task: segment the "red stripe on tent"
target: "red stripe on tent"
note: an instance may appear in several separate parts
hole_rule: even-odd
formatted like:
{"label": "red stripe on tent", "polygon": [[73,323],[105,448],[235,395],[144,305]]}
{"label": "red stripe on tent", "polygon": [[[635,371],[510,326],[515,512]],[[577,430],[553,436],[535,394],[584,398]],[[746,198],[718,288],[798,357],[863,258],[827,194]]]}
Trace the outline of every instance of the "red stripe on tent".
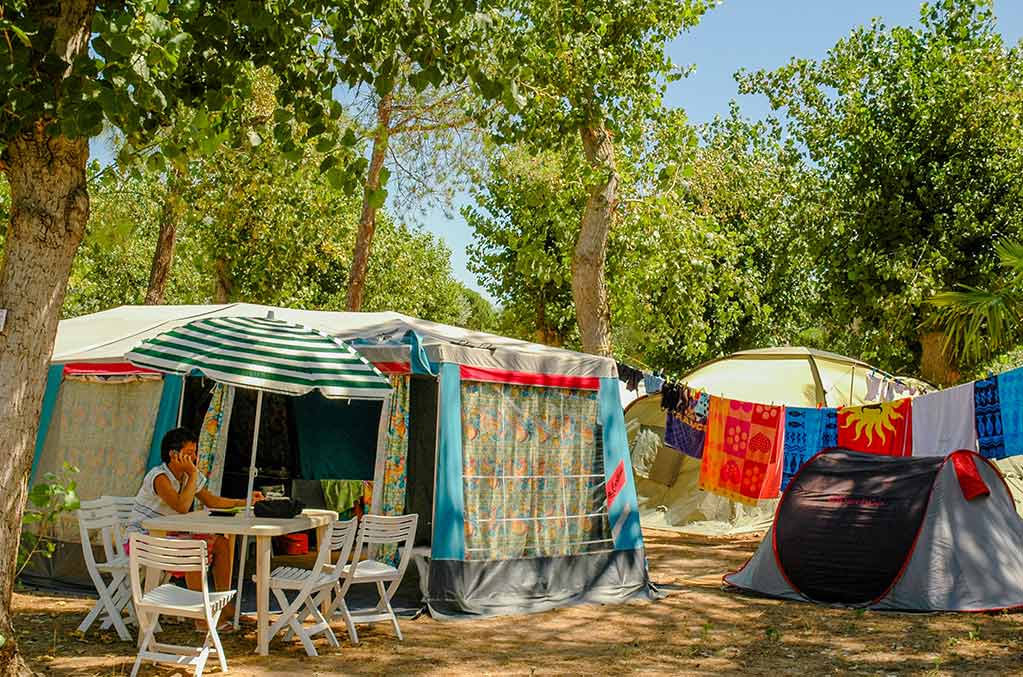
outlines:
{"label": "red stripe on tent", "polygon": [[549,387],[554,387],[570,389],[599,390],[601,380],[597,377],[588,377],[524,372],[460,365],[460,375],[463,380]]}
{"label": "red stripe on tent", "polygon": [[410,364],[403,362],[375,362],[374,365],[380,372],[387,374],[409,374],[411,371]]}
{"label": "red stripe on tent", "polygon": [[64,366],[64,375],[118,375],[141,374],[159,374],[160,372],[153,370],[136,366],[130,363],[66,363]]}

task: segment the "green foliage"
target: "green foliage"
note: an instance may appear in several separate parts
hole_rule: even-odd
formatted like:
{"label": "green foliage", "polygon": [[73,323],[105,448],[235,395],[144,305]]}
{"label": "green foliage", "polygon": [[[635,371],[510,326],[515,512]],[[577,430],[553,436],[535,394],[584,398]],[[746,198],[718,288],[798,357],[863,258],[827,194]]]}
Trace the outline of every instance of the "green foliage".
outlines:
{"label": "green foliage", "polygon": [[1019,48],[1006,48],[996,30],[989,0],[941,0],[921,7],[921,28],[887,27],[879,21],[853,31],[818,62],[798,58],[774,72],[761,71],[740,76],[741,92],[767,94],[774,108],[786,111],[788,132],[821,176],[817,218],[807,222],[813,266],[807,273],[818,277],[828,292],[821,313],[834,349],[857,355],[894,372],[912,371],[920,353],[919,337],[929,312],[925,301],[939,289],[988,286],[997,272],[993,241],[998,237],[1020,237],[1023,222],[1023,62]]}
{"label": "green foliage", "polygon": [[65,462],[60,474],[46,473],[41,481],[36,481],[28,495],[28,504],[23,515],[23,524],[16,561],[16,569],[18,576],[35,556],[51,558],[57,546],[51,536],[53,528],[62,514],[74,512],[80,507],[74,477],[79,472],[77,468]]}
{"label": "green foliage", "polygon": [[[345,306],[348,274],[359,212],[359,201],[333,185],[316,169],[321,157],[312,153],[297,166],[280,160],[270,139],[246,154],[234,154],[226,149],[190,164],[175,258],[165,302],[195,304],[212,303],[218,259],[232,291],[232,300],[297,307],[342,310]],[[118,175],[109,169],[93,181],[93,204],[87,232],[74,264],[63,311],[66,318],[121,305],[142,303],[147,289],[151,259],[159,229],[160,210],[166,188],[164,175],[143,171]],[[392,310],[441,322],[486,321],[486,311],[466,299],[466,290],[451,277],[450,252],[439,239],[421,230],[394,223],[385,212],[380,215],[367,280],[365,310]]]}
{"label": "green foliage", "polygon": [[975,364],[1013,346],[1022,337],[1019,322],[1023,309],[1023,243],[1016,241],[1000,241],[994,245],[1004,273],[994,281],[995,287],[984,289],[962,285],[957,289],[937,293],[929,301],[937,310],[931,322],[946,334],[948,351],[958,361],[965,364]]}
{"label": "green foliage", "polygon": [[[813,176],[806,176],[797,155],[780,141],[779,128],[745,122],[735,113],[703,129],[703,144],[679,111],[652,126],[635,146],[623,147],[619,165],[622,176],[620,217],[610,235],[608,271],[616,351],[620,357],[680,372],[714,356],[739,349],[794,342],[814,326],[810,315],[819,293],[812,277],[805,274],[806,243],[801,234],[804,214],[792,206],[791,194],[812,185]],[[535,155],[522,145],[495,154],[484,189],[475,196],[477,205],[462,212],[476,233],[470,257],[473,272],[502,306],[502,329],[514,336],[574,347],[578,345],[571,291],[571,262],[579,210],[586,198],[585,165],[579,153],[549,151]]]}
{"label": "green foliage", "polygon": [[506,0],[490,16],[496,38],[490,51],[469,71],[485,100],[499,100],[504,106],[490,109],[492,128],[499,138],[526,138],[535,145],[575,143],[578,128],[605,120],[621,139],[638,131],[640,123],[661,113],[661,98],[665,82],[683,76],[664,53],[665,43],[699,22],[702,14],[714,4],[711,0],[642,0],[626,3],[609,0],[588,0],[571,4],[552,0]]}

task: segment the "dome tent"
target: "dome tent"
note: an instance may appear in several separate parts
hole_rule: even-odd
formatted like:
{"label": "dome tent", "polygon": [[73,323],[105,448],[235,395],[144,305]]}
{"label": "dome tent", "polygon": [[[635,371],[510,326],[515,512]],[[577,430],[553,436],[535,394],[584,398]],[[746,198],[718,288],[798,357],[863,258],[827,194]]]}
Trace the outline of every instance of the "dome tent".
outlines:
{"label": "dome tent", "polygon": [[[739,352],[704,363],[681,379],[690,386],[719,396],[748,401],[806,407],[859,405],[879,401],[900,391],[931,391],[930,385],[917,380],[892,376],[858,359],[804,347],[780,347]],[[641,519],[644,526],[715,535],[766,530],[770,526],[777,500],[769,499],[751,507],[700,490],[698,486],[700,462],[664,445],[665,412],[660,408],[660,395],[638,398],[626,408],[625,417],[634,466]]]}
{"label": "dome tent", "polygon": [[1023,606],[1023,522],[1017,514],[1010,491],[995,466],[975,452],[962,450],[943,457],[897,458],[833,449],[819,453],[800,470],[781,497],[774,523],[754,555],[739,571],[724,576],[726,583],[739,589],[780,598],[855,607],[909,611],[989,611]]}

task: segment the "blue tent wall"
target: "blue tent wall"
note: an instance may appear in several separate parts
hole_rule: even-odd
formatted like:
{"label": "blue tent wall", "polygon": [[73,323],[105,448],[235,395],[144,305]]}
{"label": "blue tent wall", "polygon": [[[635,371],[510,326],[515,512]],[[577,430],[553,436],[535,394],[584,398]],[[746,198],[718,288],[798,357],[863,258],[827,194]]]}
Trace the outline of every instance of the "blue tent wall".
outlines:
{"label": "blue tent wall", "polygon": [[37,467],[44,447],[47,434],[63,379],[64,364],[50,366],[47,372],[47,380],[41,410],[32,467],[29,482],[30,487],[34,481]]}
{"label": "blue tent wall", "polygon": [[437,560],[463,560],[465,555],[464,508],[464,493],[462,471],[462,436],[461,381],[459,364],[439,364],[439,419],[434,503],[435,507],[432,543],[432,559]]}
{"label": "blue tent wall", "polygon": [[177,427],[184,381],[183,377],[175,375],[164,375],[162,393],[157,415],[154,425],[153,435],[147,462],[147,469],[151,469],[161,463],[160,453],[163,436],[170,430]]}
{"label": "blue tent wall", "polygon": [[643,544],[635,482],[626,434],[623,409],[620,398],[619,380],[615,378],[602,378],[600,383],[599,400],[599,413],[602,430],[603,451],[605,470],[605,480],[609,483],[617,468],[622,467],[626,478],[625,483],[613,503],[608,506],[608,514],[616,550],[630,550],[642,548]]}

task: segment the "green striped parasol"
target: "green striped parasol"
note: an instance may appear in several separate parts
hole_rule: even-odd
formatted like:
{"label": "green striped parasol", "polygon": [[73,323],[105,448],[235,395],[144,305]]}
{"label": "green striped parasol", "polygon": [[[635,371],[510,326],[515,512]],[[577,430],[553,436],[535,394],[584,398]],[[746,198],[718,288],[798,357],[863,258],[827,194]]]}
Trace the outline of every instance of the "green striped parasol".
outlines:
{"label": "green striped parasol", "polygon": [[356,351],[343,342],[316,330],[272,318],[224,317],[197,320],[144,341],[127,354],[127,360],[137,366],[180,375],[198,372],[217,382],[248,389],[298,396],[318,389],[327,398],[384,399],[391,392],[388,379]]}
{"label": "green striped parasol", "polygon": [[[387,377],[345,343],[322,332],[275,319],[270,314],[265,318],[233,317],[199,319],[144,341],[125,356],[135,366],[181,375],[198,372],[215,381],[231,386],[257,390],[256,410],[247,489],[246,514],[251,515],[253,489],[263,396],[264,392],[301,396],[318,389],[326,398],[382,400],[378,435],[382,437],[387,421],[386,415],[391,388]],[[248,537],[244,536],[242,546],[237,589],[242,590]],[[234,624],[238,628],[241,599],[236,602]]]}

